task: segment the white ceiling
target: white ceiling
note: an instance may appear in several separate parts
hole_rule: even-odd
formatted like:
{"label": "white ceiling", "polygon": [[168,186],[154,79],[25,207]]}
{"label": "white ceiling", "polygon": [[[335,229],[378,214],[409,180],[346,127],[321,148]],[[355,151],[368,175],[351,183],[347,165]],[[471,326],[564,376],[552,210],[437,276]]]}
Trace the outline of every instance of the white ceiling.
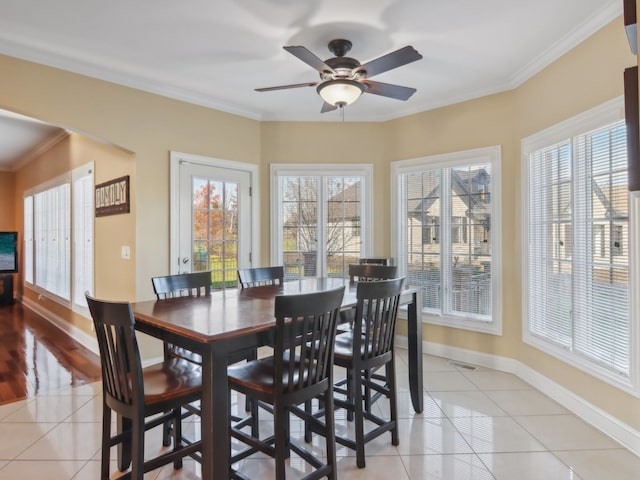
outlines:
{"label": "white ceiling", "polygon": [[[318,72],[281,48],[285,45],[303,45],[323,60],[333,56],[326,48],[332,38],[347,38],[354,44],[348,55],[364,62],[410,44],[423,55],[423,59],[376,76],[374,80],[417,88],[417,92],[406,102],[366,94],[344,110],[345,121],[382,121],[514,88],[622,13],[622,0],[190,0],[181,3],[174,0],[134,1],[126,0],[0,0],[0,53],[83,74],[259,120],[332,121],[342,120],[338,111],[320,114],[322,102],[313,87],[258,93],[253,88],[318,81]],[[4,149],[6,123],[0,123],[0,152]],[[0,170],[7,159],[0,153]]]}

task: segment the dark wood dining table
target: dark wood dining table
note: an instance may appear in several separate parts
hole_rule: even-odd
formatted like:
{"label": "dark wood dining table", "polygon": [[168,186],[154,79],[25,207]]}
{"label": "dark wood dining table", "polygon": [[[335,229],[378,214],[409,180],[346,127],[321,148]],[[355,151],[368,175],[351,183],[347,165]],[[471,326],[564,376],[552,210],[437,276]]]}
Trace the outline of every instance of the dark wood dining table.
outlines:
{"label": "dark wood dining table", "polygon": [[[274,301],[277,295],[295,294],[325,290],[346,285],[342,306],[345,310],[356,306],[356,285],[342,278],[305,278],[301,280],[288,281],[281,285],[256,287],[244,289],[225,289],[204,297],[182,297],[164,300],[143,301],[132,304],[137,330],[200,354],[202,358],[201,436],[202,440],[202,479],[228,479],[230,468],[229,461],[231,445],[229,433],[230,413],[227,373],[227,357],[235,352],[268,344],[275,328]],[[420,288],[407,287],[403,292],[402,303],[407,305],[408,322],[409,383],[413,407],[416,412],[423,412],[422,329],[418,313],[421,309]]]}

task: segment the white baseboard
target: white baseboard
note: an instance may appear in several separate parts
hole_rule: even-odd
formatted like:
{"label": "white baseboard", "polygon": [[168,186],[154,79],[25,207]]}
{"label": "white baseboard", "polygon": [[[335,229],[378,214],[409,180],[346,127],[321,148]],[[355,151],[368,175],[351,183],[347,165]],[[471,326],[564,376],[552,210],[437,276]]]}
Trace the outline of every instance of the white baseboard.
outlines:
{"label": "white baseboard", "polygon": [[[636,455],[640,457],[640,432],[628,425],[559,384],[551,380],[530,367],[514,359],[428,342],[423,342],[423,353],[446,358],[468,364],[476,365],[514,374],[557,402],[588,423],[624,446]],[[407,337],[397,336],[395,340],[396,345],[403,348],[407,348]]]}
{"label": "white baseboard", "polygon": [[97,355],[99,355],[99,350],[97,340],[95,337],[87,333],[46,309],[42,308],[38,303],[28,298],[22,297],[21,302],[24,307],[28,308],[39,315],[64,332],[79,343]]}

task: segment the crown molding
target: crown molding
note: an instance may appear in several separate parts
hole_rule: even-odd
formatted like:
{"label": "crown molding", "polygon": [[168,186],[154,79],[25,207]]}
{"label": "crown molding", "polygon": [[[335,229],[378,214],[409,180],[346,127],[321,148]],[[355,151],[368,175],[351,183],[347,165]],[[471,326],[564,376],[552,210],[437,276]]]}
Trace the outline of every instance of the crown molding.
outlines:
{"label": "crown molding", "polygon": [[509,82],[511,89],[516,88],[533,76],[591,36],[599,30],[622,14],[622,2],[618,2],[609,4],[599,11],[595,13],[579,26],[568,32],[556,43],[535,58],[512,76]]}
{"label": "crown molding", "polygon": [[69,136],[70,132],[62,128],[58,133],[48,138],[22,156],[18,162],[14,164],[10,170],[14,172],[18,170],[51,148],[55,145]]}

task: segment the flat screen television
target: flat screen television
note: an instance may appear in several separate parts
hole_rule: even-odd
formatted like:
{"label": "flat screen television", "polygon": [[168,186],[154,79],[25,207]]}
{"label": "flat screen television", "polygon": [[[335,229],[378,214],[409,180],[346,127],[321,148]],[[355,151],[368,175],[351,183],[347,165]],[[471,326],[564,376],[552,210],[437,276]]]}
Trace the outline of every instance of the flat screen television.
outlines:
{"label": "flat screen television", "polygon": [[0,274],[5,273],[16,273],[18,270],[18,252],[17,248],[18,244],[18,236],[17,232],[0,232]]}

